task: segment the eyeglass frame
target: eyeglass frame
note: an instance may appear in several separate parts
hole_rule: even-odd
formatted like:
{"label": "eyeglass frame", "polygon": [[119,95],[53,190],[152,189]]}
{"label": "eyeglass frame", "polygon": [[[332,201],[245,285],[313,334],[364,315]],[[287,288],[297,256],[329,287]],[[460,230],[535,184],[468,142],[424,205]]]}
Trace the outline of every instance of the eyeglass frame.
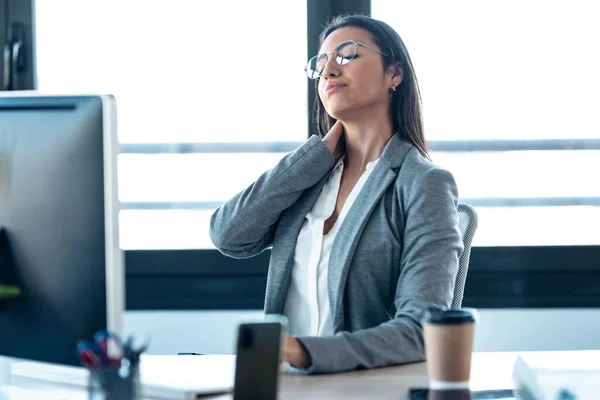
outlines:
{"label": "eyeglass frame", "polygon": [[317,61],[319,56],[325,56],[327,60],[325,66],[326,66],[329,61],[329,56],[337,54],[338,49],[343,45],[347,43],[352,43],[355,45],[355,49],[354,54],[351,59],[350,58],[346,64],[339,64],[336,60],[336,64],[341,65],[346,65],[355,58],[356,54],[356,47],[359,46],[367,48],[376,52],[386,57],[390,57],[389,55],[381,51],[367,45],[363,43],[352,40],[346,40],[336,46],[333,53],[321,53],[314,56],[309,59],[304,69],[309,79],[313,80],[317,79],[321,77],[325,67],[320,71],[318,76],[314,78],[310,78],[308,71],[308,66],[310,62],[313,58],[317,57]]}

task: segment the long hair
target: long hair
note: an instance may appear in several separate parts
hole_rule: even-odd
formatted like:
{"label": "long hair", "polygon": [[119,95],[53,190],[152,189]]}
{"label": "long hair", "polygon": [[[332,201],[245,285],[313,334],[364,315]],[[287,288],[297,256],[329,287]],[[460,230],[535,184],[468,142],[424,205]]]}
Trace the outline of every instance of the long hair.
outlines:
{"label": "long hair", "polygon": [[[409,54],[399,34],[390,26],[384,22],[362,15],[348,15],[335,17],[324,29],[319,38],[319,49],[329,34],[342,27],[356,27],[370,32],[375,43],[383,53],[389,56],[381,55],[384,70],[394,64],[399,66],[403,72],[403,80],[392,94],[390,109],[393,131],[411,142],[425,158],[430,159],[427,149],[424,134],[421,97],[417,79]],[[318,94],[315,99],[317,130],[320,137],[324,137],[335,123],[335,119],[328,115]],[[315,83],[316,94],[318,92],[318,79]]]}

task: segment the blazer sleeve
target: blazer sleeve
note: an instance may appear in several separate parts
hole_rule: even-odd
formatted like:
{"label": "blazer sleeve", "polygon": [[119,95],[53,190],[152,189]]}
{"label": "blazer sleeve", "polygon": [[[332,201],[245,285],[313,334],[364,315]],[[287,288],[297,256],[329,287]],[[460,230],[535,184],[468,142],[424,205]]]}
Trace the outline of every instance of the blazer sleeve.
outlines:
{"label": "blazer sleeve", "polygon": [[317,183],[332,167],[334,163],[333,155],[318,136],[312,136],[297,149],[284,157],[271,169],[262,174],[255,182],[218,208],[211,217],[209,234],[212,241],[219,251],[226,255],[237,258],[246,258],[254,256],[272,245],[276,224],[282,212],[295,203],[304,191]]}
{"label": "blazer sleeve", "polygon": [[321,337],[303,337],[298,339],[310,356],[311,366],[301,372],[310,373],[325,373],[346,371],[361,368],[373,368],[421,361],[425,359],[422,327],[419,319],[426,308],[433,305],[449,307],[452,299],[459,257],[463,249],[462,238],[459,230],[457,209],[458,199],[456,183],[451,173],[443,169],[435,168],[422,173],[413,180],[405,206],[405,222],[401,271],[397,285],[394,299],[396,310],[394,318],[378,326],[353,332],[338,332],[335,336]]}

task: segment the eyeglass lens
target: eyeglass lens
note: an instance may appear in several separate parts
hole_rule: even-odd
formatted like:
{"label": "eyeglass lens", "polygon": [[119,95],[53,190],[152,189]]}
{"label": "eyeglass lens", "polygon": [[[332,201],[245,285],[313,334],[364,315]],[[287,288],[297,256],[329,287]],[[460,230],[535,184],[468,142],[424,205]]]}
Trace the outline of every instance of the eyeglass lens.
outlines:
{"label": "eyeglass lens", "polygon": [[[356,43],[352,41],[342,42],[335,50],[333,54],[335,62],[340,65],[344,65],[350,62],[356,56]],[[314,79],[320,76],[326,65],[329,56],[325,54],[320,54],[313,57],[308,62],[306,70],[309,78]]]}

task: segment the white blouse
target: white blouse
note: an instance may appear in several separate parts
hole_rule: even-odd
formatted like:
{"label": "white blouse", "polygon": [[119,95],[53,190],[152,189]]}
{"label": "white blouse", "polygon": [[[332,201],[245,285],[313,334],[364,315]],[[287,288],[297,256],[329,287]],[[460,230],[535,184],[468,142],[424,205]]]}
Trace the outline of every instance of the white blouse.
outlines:
{"label": "white blouse", "polygon": [[289,334],[296,336],[322,336],[333,335],[333,324],[330,309],[328,290],[328,271],[330,251],[336,235],[344,219],[372,171],[378,160],[368,163],[366,169],[357,182],[348,197],[335,223],[327,234],[323,235],[324,223],[331,216],[335,209],[344,165],[342,158],[335,166],[321,193],[306,218],[300,231],[295,250],[293,267],[291,280],[284,308],[284,315],[289,319]]}

